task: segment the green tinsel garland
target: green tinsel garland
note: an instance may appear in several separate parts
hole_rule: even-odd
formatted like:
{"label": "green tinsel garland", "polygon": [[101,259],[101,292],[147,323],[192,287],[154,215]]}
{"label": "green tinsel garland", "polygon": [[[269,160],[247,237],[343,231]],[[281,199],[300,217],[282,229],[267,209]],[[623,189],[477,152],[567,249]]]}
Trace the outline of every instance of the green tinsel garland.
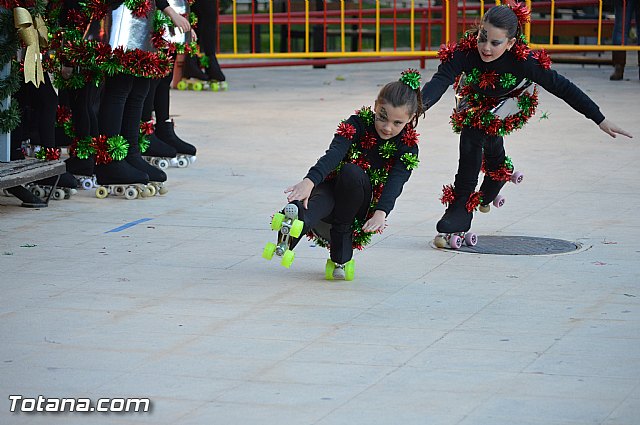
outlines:
{"label": "green tinsel garland", "polygon": [[10,74],[6,77],[0,80],[0,99],[5,99],[10,96],[14,93],[18,91],[20,85],[21,77],[20,79],[19,68],[17,62],[12,61]]}
{"label": "green tinsel garland", "polygon": [[8,109],[0,111],[0,133],[8,133],[12,131],[19,125],[21,116],[19,108],[17,102],[12,102]]}
{"label": "green tinsel garland", "polygon": [[418,167],[419,163],[418,155],[408,152],[401,156],[401,161],[404,163],[407,170],[411,171],[416,168]]}

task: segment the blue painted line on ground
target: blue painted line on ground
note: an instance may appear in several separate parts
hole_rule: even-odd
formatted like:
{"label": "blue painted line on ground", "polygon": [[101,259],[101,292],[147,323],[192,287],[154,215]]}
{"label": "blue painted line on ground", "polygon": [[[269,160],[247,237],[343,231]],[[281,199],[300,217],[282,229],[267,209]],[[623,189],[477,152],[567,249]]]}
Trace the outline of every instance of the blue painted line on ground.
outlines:
{"label": "blue painted line on ground", "polygon": [[115,228],[105,232],[106,233],[119,232],[126,229],[145,222],[152,220],[151,218],[141,218],[143,219],[136,220]]}

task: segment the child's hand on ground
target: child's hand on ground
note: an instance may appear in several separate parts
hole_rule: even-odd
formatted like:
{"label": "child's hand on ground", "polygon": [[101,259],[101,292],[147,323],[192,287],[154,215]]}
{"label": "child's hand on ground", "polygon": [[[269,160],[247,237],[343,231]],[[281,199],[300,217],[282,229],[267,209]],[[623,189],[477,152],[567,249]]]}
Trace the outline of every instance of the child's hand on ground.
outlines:
{"label": "child's hand on ground", "polygon": [[363,226],[363,231],[368,232],[375,232],[383,229],[385,224],[386,218],[386,213],[380,210],[376,210],[373,215]]}
{"label": "child's hand on ground", "polygon": [[613,123],[606,119],[599,124],[600,129],[610,135],[611,137],[616,138],[616,134],[620,134],[632,138],[633,136],[629,133],[624,130]]}
{"label": "child's hand on ground", "polygon": [[305,209],[307,209],[308,203],[308,199],[314,186],[313,182],[310,179],[306,178],[300,182],[292,186],[285,189],[284,193],[288,193],[287,199],[289,203],[296,200],[302,201]]}

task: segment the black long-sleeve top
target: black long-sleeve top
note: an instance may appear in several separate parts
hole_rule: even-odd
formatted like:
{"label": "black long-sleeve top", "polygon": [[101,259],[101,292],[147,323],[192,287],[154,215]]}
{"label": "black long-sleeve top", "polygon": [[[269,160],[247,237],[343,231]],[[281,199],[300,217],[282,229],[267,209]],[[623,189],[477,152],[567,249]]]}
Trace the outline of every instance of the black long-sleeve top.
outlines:
{"label": "black long-sleeve top", "polygon": [[[340,126],[326,152],[308,172],[306,176],[316,185],[325,180],[341,163],[352,162],[362,167],[368,174],[371,180],[374,193],[375,210],[382,210],[388,215],[394,207],[396,200],[400,195],[404,185],[410,177],[412,170],[417,164],[418,147],[417,142],[417,135],[408,123],[399,135],[387,141],[379,137],[375,129],[373,115],[367,120],[358,115],[353,115],[343,122]],[[388,150],[393,152],[388,158],[384,158],[381,148],[385,143]],[[350,138],[348,131],[341,131],[340,128],[350,128],[353,133]],[[411,166],[408,160],[412,156],[415,160],[415,165]],[[382,183],[382,190],[380,194],[377,190]]]}
{"label": "black long-sleeve top", "polygon": [[[483,62],[476,47],[464,49],[455,49],[452,55],[441,63],[432,78],[422,89],[422,98],[426,108],[433,106],[461,73],[469,74],[476,68],[482,73],[495,72],[499,77],[508,74],[513,75],[519,84],[524,78],[538,84],[553,95],[562,99],[574,109],[599,125],[605,118],[597,104],[592,100],[579,88],[566,78],[551,69],[544,67],[533,52],[528,52],[523,60],[518,59],[512,51],[505,51],[501,57],[491,62]],[[473,84],[473,91],[491,97],[499,97],[508,96],[509,89],[502,88],[499,83],[493,88],[480,88],[477,84]]]}

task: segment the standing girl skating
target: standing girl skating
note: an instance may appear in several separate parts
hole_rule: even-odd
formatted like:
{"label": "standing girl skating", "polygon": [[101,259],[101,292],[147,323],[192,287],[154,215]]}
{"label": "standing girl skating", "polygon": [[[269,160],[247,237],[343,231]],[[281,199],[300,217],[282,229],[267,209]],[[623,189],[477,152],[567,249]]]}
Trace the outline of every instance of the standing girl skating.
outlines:
{"label": "standing girl skating", "polygon": [[[605,132],[615,138],[617,133],[631,138],[631,135],[607,120],[593,101],[582,91],[567,79],[550,69],[550,59],[544,51],[530,51],[522,34],[522,25],[528,21],[530,13],[523,4],[494,6],[485,13],[477,33],[469,33],[457,43],[442,47],[439,53],[441,64],[431,80],[422,89],[422,98],[426,109],[432,107],[441,97],[447,88],[453,84],[456,91],[456,106],[451,118],[454,131],[460,134],[459,163],[454,185],[444,186],[441,201],[448,207],[436,227],[439,233],[434,242],[437,247],[459,248],[464,240],[469,245],[475,244],[475,235],[469,232],[474,210],[488,211],[489,203],[500,206],[501,200],[498,194],[505,183],[510,180],[517,182],[520,176],[514,172],[511,160],[505,154],[502,137],[522,127],[535,112],[537,104],[537,84],[564,101],[574,109],[593,121]],[[475,192],[481,168],[485,174],[480,190]]]}
{"label": "standing girl skating", "polygon": [[389,83],[382,88],[377,97],[374,108],[364,107],[340,123],[327,151],[308,172],[303,180],[285,190],[289,204],[273,217],[272,228],[279,231],[278,244],[267,244],[263,256],[269,260],[275,253],[284,257],[281,263],[286,267],[290,266],[294,256],[293,249],[302,234],[308,233],[320,246],[330,246],[330,259],[326,263],[325,277],[330,280],[337,278],[353,279],[354,273],[353,248],[360,249],[369,242],[373,233],[382,231],[386,220],[412,171],[418,164],[418,135],[414,129],[422,112],[422,102],[420,98],[420,74],[414,70],[403,71],[400,81]]}

